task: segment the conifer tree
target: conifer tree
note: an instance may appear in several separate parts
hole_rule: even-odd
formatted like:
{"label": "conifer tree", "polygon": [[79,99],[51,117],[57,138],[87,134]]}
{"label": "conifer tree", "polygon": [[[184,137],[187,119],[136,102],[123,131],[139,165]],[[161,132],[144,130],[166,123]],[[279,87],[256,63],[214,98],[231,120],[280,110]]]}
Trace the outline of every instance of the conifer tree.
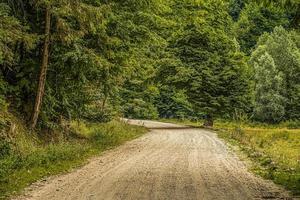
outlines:
{"label": "conifer tree", "polygon": [[254,50],[256,43],[261,35],[265,32],[272,32],[275,26],[288,26],[289,21],[288,20],[288,16],[284,10],[278,7],[271,5],[266,6],[262,4],[258,4],[253,1],[245,6],[241,13],[238,21],[234,26],[234,31],[237,39],[241,47],[241,50],[248,55]]}
{"label": "conifer tree", "polygon": [[[202,113],[207,116],[207,120],[206,125],[213,126],[213,117],[229,115],[233,108],[241,109],[245,109],[245,103],[249,100],[247,96],[249,92],[249,88],[247,74],[247,67],[243,55],[239,51],[233,38],[229,37],[232,25],[230,17],[227,12],[227,8],[225,4],[220,1],[216,2],[210,1],[201,6],[202,10],[198,10],[193,21],[185,27],[184,32],[178,38],[174,46],[180,59],[189,70],[187,74],[188,78],[183,77],[178,74],[178,78],[183,80],[183,85],[187,91],[190,100],[193,104],[196,111]],[[217,14],[213,12],[218,6],[219,11]]]}

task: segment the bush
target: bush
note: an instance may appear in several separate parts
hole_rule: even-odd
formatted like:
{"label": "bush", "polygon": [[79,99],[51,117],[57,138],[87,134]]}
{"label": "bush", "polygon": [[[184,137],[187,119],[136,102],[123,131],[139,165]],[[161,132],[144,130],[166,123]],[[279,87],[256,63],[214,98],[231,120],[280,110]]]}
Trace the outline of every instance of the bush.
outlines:
{"label": "bush", "polygon": [[124,105],[124,115],[129,118],[144,119],[157,119],[159,115],[157,109],[153,104],[149,103],[146,102],[140,99],[134,99],[133,101],[128,103]]}
{"label": "bush", "polygon": [[12,148],[10,143],[9,142],[2,138],[0,138],[0,159],[10,155],[12,152]]}
{"label": "bush", "polygon": [[104,111],[98,110],[90,110],[83,116],[83,120],[84,119],[90,122],[108,122],[112,120],[113,116],[111,111],[105,110]]}

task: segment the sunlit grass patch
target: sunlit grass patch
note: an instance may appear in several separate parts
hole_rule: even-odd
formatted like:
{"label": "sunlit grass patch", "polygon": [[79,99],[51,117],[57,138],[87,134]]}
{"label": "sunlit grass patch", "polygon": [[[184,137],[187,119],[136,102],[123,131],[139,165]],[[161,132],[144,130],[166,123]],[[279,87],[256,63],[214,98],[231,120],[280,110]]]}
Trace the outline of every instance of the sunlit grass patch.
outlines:
{"label": "sunlit grass patch", "polygon": [[127,141],[139,137],[148,130],[142,127],[132,126],[120,121],[113,121],[108,123],[95,123],[73,122],[70,125],[70,131],[64,136],[54,142],[44,140],[40,137],[35,136],[35,134],[26,132],[26,128],[22,128],[22,124],[15,123],[20,129],[16,132],[16,136],[11,140],[0,140],[0,199],[4,199],[13,194],[18,194],[24,188],[34,182],[44,177],[61,173],[83,164],[89,157],[96,155],[105,150],[121,144]]}
{"label": "sunlit grass patch", "polygon": [[234,129],[235,128],[219,131],[219,135],[223,138],[232,141],[232,140],[237,142],[241,148],[252,160],[258,162],[252,169],[257,173],[266,178],[274,180],[277,183],[283,185],[294,193],[298,195],[300,194],[300,129],[274,128],[256,128],[246,127],[248,128]]}

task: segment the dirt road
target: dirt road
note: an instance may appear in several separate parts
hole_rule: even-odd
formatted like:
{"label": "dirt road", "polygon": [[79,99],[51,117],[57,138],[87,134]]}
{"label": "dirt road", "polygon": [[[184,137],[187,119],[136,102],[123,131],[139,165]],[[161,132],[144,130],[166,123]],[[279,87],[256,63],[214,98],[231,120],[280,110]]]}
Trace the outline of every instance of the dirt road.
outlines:
{"label": "dirt road", "polygon": [[274,199],[290,199],[285,191],[268,181],[263,180],[248,172],[243,163],[234,154],[230,152],[222,141],[218,139],[215,133],[209,131],[198,129],[194,129],[177,125],[171,124],[148,121],[137,121],[131,120],[130,123],[142,125],[152,128],[150,133],[140,138],[130,142],[113,150],[108,151],[98,158],[94,158],[91,162],[82,168],[65,175],[51,178],[46,181],[37,183],[28,189],[27,195],[17,199],[48,200],[122,200],[164,200],[219,200]]}

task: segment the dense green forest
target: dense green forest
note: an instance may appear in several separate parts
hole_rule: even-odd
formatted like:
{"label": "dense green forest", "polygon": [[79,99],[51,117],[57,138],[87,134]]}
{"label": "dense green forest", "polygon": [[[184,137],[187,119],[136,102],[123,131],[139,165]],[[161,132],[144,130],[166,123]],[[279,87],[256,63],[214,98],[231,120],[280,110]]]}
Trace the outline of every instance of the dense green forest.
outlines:
{"label": "dense green forest", "polygon": [[252,120],[271,123],[276,123],[286,120],[295,120],[300,118],[300,56],[299,13],[300,5],[298,1],[264,1],[244,0],[218,1],[136,0],[78,0],[74,1],[66,0],[2,0],[0,6],[0,100],[1,110],[9,110],[19,114],[31,128],[55,128],[65,120],[69,121],[80,119],[99,121],[108,121],[114,116],[123,116],[133,118],[207,118],[210,125],[215,117],[232,118],[239,113],[245,114]]}
{"label": "dense green forest", "polygon": [[[145,131],[116,121],[121,117],[141,119],[177,119],[203,123],[207,126],[220,126],[224,128],[226,124],[219,124],[218,120],[243,120],[250,123],[245,133],[230,127],[232,134],[230,138],[259,150],[269,148],[265,153],[270,159],[284,163],[277,168],[270,167],[269,177],[299,193],[299,132],[285,130],[281,124],[288,124],[294,128],[299,127],[300,111],[300,0],[293,0],[118,0],[0,0],[0,197],[11,194],[42,177],[61,172],[75,165],[84,158],[138,136]],[[253,123],[276,128],[269,130],[252,128]],[[264,133],[270,133],[263,138]]]}

